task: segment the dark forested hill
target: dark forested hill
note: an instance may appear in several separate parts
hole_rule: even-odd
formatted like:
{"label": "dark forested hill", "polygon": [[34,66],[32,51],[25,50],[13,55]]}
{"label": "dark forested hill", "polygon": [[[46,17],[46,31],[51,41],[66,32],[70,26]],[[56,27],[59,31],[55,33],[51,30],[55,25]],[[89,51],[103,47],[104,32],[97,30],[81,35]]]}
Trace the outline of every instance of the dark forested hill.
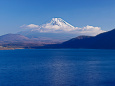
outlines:
{"label": "dark forested hill", "polygon": [[100,49],[115,49],[115,29],[112,30],[104,33],[102,33],[98,35],[93,37],[89,36],[80,36],[72,39],[61,44],[62,47],[67,48],[85,48]]}

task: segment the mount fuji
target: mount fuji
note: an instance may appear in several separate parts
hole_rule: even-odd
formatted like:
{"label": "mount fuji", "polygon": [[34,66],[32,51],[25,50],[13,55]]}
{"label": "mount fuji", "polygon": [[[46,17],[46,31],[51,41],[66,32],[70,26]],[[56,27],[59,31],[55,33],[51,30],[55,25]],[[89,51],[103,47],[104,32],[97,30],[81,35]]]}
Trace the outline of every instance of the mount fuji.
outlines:
{"label": "mount fuji", "polygon": [[47,40],[52,41],[59,41],[57,42],[61,41],[65,41],[74,37],[81,35],[87,35],[94,36],[100,33],[105,32],[99,27],[95,27],[87,25],[86,27],[78,28],[80,27],[75,27],[63,20],[64,19],[58,18],[52,18],[51,21],[46,23],[46,24],[39,25],[31,24],[27,25],[23,25],[20,27],[25,29],[25,30],[17,33],[20,34],[30,38],[35,38],[44,42],[45,41]]}

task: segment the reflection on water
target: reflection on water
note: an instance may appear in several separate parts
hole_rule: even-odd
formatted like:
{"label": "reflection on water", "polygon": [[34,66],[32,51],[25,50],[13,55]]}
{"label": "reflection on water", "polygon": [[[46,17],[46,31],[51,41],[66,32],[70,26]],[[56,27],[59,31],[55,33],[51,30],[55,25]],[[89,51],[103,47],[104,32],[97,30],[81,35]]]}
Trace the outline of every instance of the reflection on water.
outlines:
{"label": "reflection on water", "polygon": [[69,84],[72,79],[72,77],[75,75],[71,72],[73,71],[71,67],[75,65],[74,64],[65,60],[63,58],[61,59],[53,59],[53,61],[50,65],[49,63],[50,69],[50,74],[48,75],[52,78],[50,78],[52,82],[51,85],[52,86],[62,86],[60,85],[67,86]]}
{"label": "reflection on water", "polygon": [[76,50],[66,50],[62,49],[64,50],[26,50],[4,51],[0,51],[0,86],[114,86],[115,84],[115,54],[115,50]]}

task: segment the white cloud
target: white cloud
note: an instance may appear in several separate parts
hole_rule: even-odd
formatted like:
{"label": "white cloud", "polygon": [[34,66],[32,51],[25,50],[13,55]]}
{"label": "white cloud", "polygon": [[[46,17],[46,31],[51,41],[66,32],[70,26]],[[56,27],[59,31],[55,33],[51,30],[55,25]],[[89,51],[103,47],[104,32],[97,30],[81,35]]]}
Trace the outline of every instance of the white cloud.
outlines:
{"label": "white cloud", "polygon": [[39,28],[39,25],[31,24],[27,25],[22,25],[21,28],[30,29]]}
{"label": "white cloud", "polygon": [[101,28],[100,27],[96,27],[87,25],[87,26],[81,28],[79,27],[71,27],[65,24],[61,25],[63,26],[56,25],[52,25],[49,23],[45,24],[44,24],[40,26],[38,25],[32,24],[28,25],[24,25],[20,27],[22,28],[31,29],[33,31],[37,31],[43,33],[69,33],[81,35],[89,35],[94,36],[100,33],[104,32],[106,31],[101,30]]}
{"label": "white cloud", "polygon": [[[78,33],[82,35],[90,35],[94,36],[100,33],[106,32],[102,30],[101,29],[100,27],[96,27],[87,25],[86,27],[81,28],[77,27],[77,30],[76,28],[75,33]],[[79,30],[78,31],[78,29],[79,29]]]}

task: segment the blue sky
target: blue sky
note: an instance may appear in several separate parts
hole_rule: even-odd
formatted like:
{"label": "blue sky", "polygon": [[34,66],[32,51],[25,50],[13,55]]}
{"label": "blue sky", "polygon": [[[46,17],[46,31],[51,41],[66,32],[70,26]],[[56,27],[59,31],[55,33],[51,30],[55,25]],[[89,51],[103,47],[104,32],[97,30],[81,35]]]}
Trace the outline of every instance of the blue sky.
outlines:
{"label": "blue sky", "polygon": [[83,27],[87,25],[90,25],[103,28],[101,29],[104,30],[110,30],[114,28],[115,28],[115,0],[0,0],[0,35],[2,35],[8,33],[15,33],[22,30],[20,27],[21,26],[25,24],[35,24],[40,25],[45,23],[50,20],[54,17],[59,17],[63,19],[74,26],[79,27]]}

